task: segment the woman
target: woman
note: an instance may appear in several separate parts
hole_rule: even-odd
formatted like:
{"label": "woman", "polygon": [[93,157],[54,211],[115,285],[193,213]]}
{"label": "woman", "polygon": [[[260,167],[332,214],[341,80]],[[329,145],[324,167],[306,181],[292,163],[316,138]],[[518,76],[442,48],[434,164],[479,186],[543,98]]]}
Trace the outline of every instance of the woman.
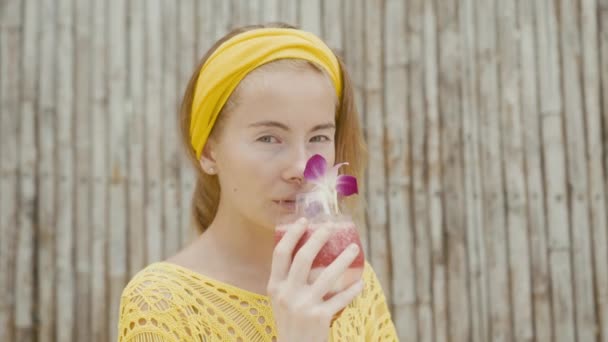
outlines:
{"label": "woman", "polygon": [[320,39],[311,34],[283,24],[268,26],[251,26],[233,31],[215,44],[203,59],[190,81],[183,100],[180,119],[182,137],[197,173],[197,183],[193,198],[193,214],[200,237],[167,261],[152,264],[137,274],[123,291],[118,335],[120,341],[322,341],[328,340],[383,341],[398,340],[379,282],[367,262],[362,279],[342,291],[327,296],[336,281],[359,255],[356,246],[346,250],[312,283],[308,282],[312,261],[329,237],[328,229],[317,229],[300,249],[293,253],[306,228],[305,220],[290,223],[285,234],[275,247],[274,233],[276,223],[293,211],[293,198],[306,187],[303,174],[307,160],[314,155],[321,155],[332,166],[337,160],[350,162],[345,171],[359,177],[365,164],[365,147],[353,100],[353,90],[342,63]]}

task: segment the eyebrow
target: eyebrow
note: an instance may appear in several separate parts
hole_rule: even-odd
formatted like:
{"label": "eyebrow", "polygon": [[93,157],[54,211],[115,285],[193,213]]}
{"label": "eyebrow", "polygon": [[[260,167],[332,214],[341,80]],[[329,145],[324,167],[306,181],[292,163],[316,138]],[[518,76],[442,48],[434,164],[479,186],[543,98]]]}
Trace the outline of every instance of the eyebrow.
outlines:
{"label": "eyebrow", "polygon": [[[279,128],[286,131],[290,131],[290,128],[286,125],[280,122],[274,121],[262,121],[254,123],[253,123],[248,126],[251,127],[274,127]],[[329,123],[321,124],[315,126],[309,131],[312,132],[327,129],[335,129],[335,124],[330,122]]]}

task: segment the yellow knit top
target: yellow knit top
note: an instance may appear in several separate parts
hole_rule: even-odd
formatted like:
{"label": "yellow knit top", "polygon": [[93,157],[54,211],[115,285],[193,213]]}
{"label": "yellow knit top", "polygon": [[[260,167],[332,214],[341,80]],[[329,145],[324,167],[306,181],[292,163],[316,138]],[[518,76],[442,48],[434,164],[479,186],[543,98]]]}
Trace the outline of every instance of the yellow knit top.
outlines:
{"label": "yellow knit top", "polygon": [[[276,341],[277,337],[269,297],[241,289],[168,262],[158,262],[148,266],[135,275],[123,291],[121,299],[118,337],[118,341],[128,342],[205,341]],[[329,341],[397,341],[398,339],[385,299],[383,291],[371,266],[366,261],[363,275],[365,282],[364,290],[342,313],[333,323],[330,332]]]}

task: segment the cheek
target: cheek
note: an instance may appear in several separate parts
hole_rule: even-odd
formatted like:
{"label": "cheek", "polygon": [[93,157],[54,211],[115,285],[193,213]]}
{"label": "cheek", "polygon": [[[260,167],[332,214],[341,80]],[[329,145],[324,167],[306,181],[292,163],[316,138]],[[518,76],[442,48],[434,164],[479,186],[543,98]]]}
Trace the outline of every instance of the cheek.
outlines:
{"label": "cheek", "polygon": [[287,146],[283,145],[264,145],[252,143],[247,143],[243,142],[238,147],[239,153],[232,156],[233,165],[239,165],[243,170],[247,170],[248,175],[247,180],[251,182],[263,183],[274,175],[284,162],[289,159],[289,150]]}
{"label": "cheek", "polygon": [[268,158],[265,154],[253,149],[239,149],[240,153],[231,155],[230,158],[224,158],[222,167],[227,173],[225,179],[229,183],[229,188],[232,194],[249,195],[249,192],[258,192],[262,189],[268,189],[269,184],[272,183],[273,170],[275,170],[273,160]]}

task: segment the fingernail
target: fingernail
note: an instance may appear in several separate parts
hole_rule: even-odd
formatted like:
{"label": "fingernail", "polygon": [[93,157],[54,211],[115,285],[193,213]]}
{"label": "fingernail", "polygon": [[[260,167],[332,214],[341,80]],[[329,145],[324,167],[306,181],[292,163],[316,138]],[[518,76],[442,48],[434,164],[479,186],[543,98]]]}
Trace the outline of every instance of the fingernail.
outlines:
{"label": "fingernail", "polygon": [[348,247],[349,251],[349,252],[353,253],[358,252],[359,248],[358,245],[354,244],[352,244]]}

